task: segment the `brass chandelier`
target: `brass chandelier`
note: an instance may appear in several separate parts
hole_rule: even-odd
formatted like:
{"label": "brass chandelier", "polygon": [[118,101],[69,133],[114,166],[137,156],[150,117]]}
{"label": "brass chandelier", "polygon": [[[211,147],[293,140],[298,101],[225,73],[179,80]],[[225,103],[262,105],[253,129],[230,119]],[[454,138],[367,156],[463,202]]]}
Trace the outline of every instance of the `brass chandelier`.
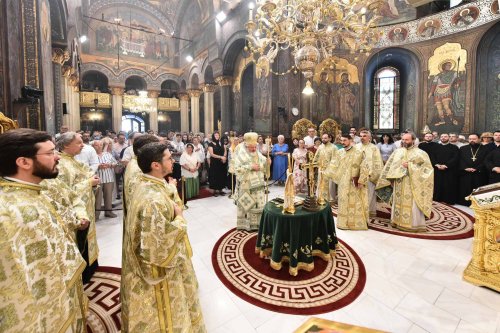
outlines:
{"label": "brass chandelier", "polygon": [[[245,26],[248,33],[246,51],[250,51],[256,59],[256,77],[267,76],[270,72],[279,75],[283,75],[292,71],[301,71],[307,80],[306,87],[303,92],[307,94],[313,93],[310,81],[314,74],[315,67],[322,61],[331,58],[335,53],[346,52],[354,54],[368,54],[380,38],[380,31],[376,28],[380,17],[379,11],[384,0],[258,0],[255,16],[250,5],[249,20]],[[272,71],[272,65],[279,51],[290,49],[294,58],[294,64],[285,73],[277,73]]]}

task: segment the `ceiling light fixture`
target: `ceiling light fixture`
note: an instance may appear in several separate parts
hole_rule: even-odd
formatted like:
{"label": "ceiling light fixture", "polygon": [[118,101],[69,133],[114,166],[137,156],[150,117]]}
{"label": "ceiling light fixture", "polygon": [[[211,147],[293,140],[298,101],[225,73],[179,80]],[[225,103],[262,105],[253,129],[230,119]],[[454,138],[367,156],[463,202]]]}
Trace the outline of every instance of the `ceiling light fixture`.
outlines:
{"label": "ceiling light fixture", "polygon": [[216,15],[216,19],[221,23],[227,18],[226,14],[222,11],[220,12]]}
{"label": "ceiling light fixture", "polygon": [[193,61],[193,57],[191,55],[187,55],[185,59],[186,59],[186,61],[190,63],[191,62]]}
{"label": "ceiling light fixture", "polygon": [[85,43],[88,39],[86,35],[83,35],[79,37],[80,44],[81,43]]}

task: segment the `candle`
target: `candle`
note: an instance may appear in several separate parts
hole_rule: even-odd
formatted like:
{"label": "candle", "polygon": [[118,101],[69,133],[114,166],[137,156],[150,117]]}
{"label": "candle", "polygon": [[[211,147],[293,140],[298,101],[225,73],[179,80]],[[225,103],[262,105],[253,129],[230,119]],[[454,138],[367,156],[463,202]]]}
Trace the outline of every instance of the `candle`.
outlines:
{"label": "candle", "polygon": [[249,9],[249,20],[250,22],[253,18],[253,9]]}

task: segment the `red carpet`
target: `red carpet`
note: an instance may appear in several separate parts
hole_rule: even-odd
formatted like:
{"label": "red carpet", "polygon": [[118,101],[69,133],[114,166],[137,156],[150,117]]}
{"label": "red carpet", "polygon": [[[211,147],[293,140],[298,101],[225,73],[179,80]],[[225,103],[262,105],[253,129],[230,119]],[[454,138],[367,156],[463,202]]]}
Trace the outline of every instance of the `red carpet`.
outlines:
{"label": "red carpet", "polygon": [[89,283],[84,286],[84,292],[89,299],[89,310],[87,316],[87,331],[90,333],[113,333],[120,332],[121,328],[121,315],[120,292],[121,270],[120,268],[101,266],[97,270]]}
{"label": "red carpet", "polygon": [[[370,218],[368,225],[369,228],[377,231],[413,238],[443,240],[452,240],[470,238],[474,236],[474,232],[473,225],[475,220],[472,216],[452,206],[437,202],[433,202],[431,217],[426,220],[427,231],[424,233],[416,233],[403,231],[392,227],[390,222],[391,212],[391,208],[388,204],[377,202],[377,217]],[[332,214],[336,217],[338,207],[336,205],[332,206]]]}
{"label": "red carpet", "polygon": [[196,200],[205,198],[209,197],[213,197],[213,192],[206,187],[200,187],[199,191],[199,195],[195,197],[189,199],[188,201]]}
{"label": "red carpet", "polygon": [[311,272],[302,271],[295,277],[289,275],[287,267],[283,267],[280,271],[272,270],[269,259],[261,259],[255,252],[257,234],[240,230],[232,229],[219,239],[212,252],[212,264],[217,275],[224,285],[235,294],[246,301],[262,308],[276,312],[300,315],[309,315],[334,311],[351,303],[362,293],[366,280],[366,271],[360,258],[348,245],[341,241],[335,257],[332,261],[327,262],[319,258],[315,258],[315,269]]}

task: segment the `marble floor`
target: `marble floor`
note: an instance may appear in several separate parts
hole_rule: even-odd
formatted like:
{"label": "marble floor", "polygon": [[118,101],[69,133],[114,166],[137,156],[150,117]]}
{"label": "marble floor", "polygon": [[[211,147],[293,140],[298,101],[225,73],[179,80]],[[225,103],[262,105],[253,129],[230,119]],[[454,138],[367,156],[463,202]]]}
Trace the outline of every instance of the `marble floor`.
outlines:
{"label": "marble floor", "polygon": [[[471,258],[472,239],[446,241],[409,238],[373,231],[349,231],[337,230],[338,237],[349,244],[359,255],[364,263],[367,273],[367,282],[362,294],[351,304],[336,311],[315,316],[322,318],[393,332],[412,332],[500,333],[500,294],[485,288],[477,287],[462,280],[462,273]],[[232,332],[245,333],[292,332],[309,317],[281,314],[262,309],[244,301],[233,294],[221,283],[215,274],[211,262],[211,253],[216,241],[226,232],[235,226],[236,209],[231,200],[224,196],[190,201],[184,215],[188,222],[188,233],[194,251],[193,262],[199,283],[199,295],[208,332],[219,333]],[[97,235],[100,249],[99,265],[121,267],[122,211],[115,219],[103,218],[97,221]],[[270,199],[282,192],[284,188],[271,186]],[[456,206],[471,214],[471,210],[465,207]]]}

